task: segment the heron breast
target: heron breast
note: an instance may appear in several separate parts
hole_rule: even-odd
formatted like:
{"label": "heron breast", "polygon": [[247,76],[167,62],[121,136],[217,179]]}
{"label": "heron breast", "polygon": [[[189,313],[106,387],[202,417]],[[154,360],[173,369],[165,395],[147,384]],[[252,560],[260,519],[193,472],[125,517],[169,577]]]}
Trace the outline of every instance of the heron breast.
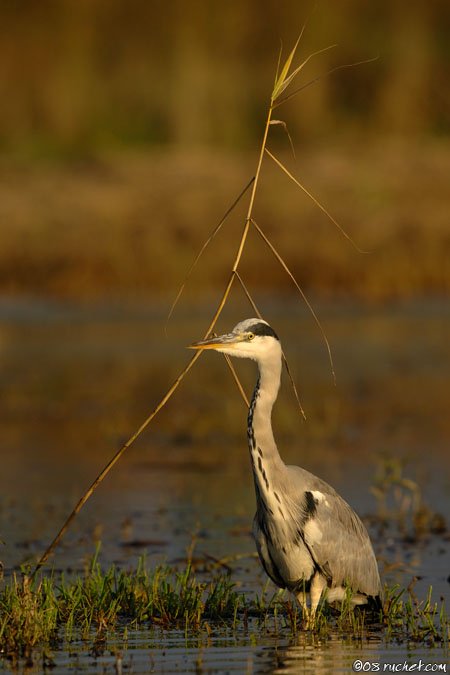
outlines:
{"label": "heron breast", "polygon": [[286,526],[286,523],[280,523],[273,522],[263,533],[268,554],[273,565],[277,572],[277,576],[282,579],[285,587],[293,589],[302,581],[308,581],[314,573],[314,563],[309,551],[302,538],[294,537]]}

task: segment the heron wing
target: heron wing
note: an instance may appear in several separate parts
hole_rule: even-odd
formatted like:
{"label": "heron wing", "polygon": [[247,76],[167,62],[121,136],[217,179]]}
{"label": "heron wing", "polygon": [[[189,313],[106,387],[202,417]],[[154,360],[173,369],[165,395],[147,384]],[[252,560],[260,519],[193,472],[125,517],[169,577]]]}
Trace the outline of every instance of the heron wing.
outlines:
{"label": "heron wing", "polygon": [[311,489],[304,491],[297,503],[301,506],[297,510],[295,517],[299,533],[302,537],[315,563],[333,587],[348,583],[354,592],[359,592],[372,596],[378,596],[381,592],[381,584],[376,560],[367,530],[361,520],[349,505],[329,485],[312,475],[303,472],[311,477]]}
{"label": "heron wing", "polygon": [[357,515],[343,499],[338,496],[325,494],[323,498],[316,500],[316,506],[314,515],[307,519],[303,526],[303,536],[314,560],[324,573],[331,581],[333,586],[349,584],[353,590],[374,596],[378,595],[380,591],[380,582],[377,564],[370,540],[365,527]]}

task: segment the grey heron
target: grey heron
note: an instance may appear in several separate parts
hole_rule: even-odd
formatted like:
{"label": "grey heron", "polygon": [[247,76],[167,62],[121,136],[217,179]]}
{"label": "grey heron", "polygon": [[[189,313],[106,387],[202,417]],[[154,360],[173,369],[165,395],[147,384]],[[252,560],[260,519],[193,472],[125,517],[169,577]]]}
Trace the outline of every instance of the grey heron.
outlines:
{"label": "grey heron", "polygon": [[[279,391],[282,365],[282,349],[278,336],[267,322],[257,317],[239,322],[230,333],[196,342],[189,346],[197,350],[211,349],[233,357],[248,358],[257,361],[259,373],[248,413],[247,434],[255,488],[257,509],[253,525],[253,532],[258,553],[264,570],[276,585],[294,592],[308,620],[314,619],[319,602],[323,599],[330,603],[345,599],[347,586],[352,590],[351,600],[352,604],[365,604],[372,599],[380,606],[382,591],[377,563],[367,530],[358,516],[342,497],[328,484],[303,468],[286,465],[281,458],[274,438],[271,421],[272,409]],[[310,594],[310,609],[307,608],[306,593]]]}

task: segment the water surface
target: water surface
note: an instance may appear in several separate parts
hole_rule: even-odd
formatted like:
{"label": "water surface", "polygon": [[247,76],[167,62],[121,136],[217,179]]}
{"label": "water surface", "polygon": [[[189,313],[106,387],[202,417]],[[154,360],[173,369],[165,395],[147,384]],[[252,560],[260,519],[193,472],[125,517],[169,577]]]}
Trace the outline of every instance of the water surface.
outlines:
{"label": "water surface", "polygon": [[[302,465],[331,483],[367,521],[385,580],[406,585],[415,577],[418,597],[432,584],[436,598],[449,596],[450,550],[448,526],[450,495],[450,418],[448,414],[450,303],[442,300],[369,308],[347,302],[319,304],[317,308],[332,347],[337,380],[334,386],[324,346],[312,320],[292,298],[269,298],[260,304],[281,337],[307,416],[306,424],[301,418],[285,375],[274,419],[280,450],[286,461]],[[7,573],[42,553],[85,488],[114,453],[148,415],[190,357],[184,346],[202,336],[213,308],[207,304],[179,312],[164,332],[166,304],[133,305],[122,303],[82,306],[3,299],[0,304],[0,341],[2,460],[0,479],[0,539],[4,540],[0,553]],[[246,410],[221,356],[204,354],[166,407],[105,480],[75,522],[51,562],[58,569],[81,570],[100,539],[102,564],[132,565],[144,551],[152,562],[182,563],[188,548],[200,562],[226,559],[241,590],[258,592],[266,581],[256,559],[250,529],[255,502],[245,442]],[[335,672],[347,672],[357,654],[399,658],[405,647],[388,647],[374,640],[364,645],[308,644],[309,635],[298,644],[283,636],[261,637],[256,629],[244,635],[221,634],[187,647],[185,636],[136,634],[128,643],[123,660],[132,659],[133,672],[145,672],[144,661],[150,657],[168,672],[196,670],[200,661],[208,672],[267,672],[277,668],[298,672],[329,672],[331,661]],[[388,492],[386,507],[392,516],[384,529],[377,518],[380,506],[371,489],[386,462],[394,462],[414,490],[397,485]],[[217,327],[226,331],[250,312],[236,301]],[[85,656],[61,654],[55,657],[73,670],[89,669]],[[248,393],[256,377],[252,363],[236,364]],[[417,505],[426,506],[423,529],[417,537]],[[113,656],[95,659],[97,668],[113,667]],[[444,523],[440,529],[431,526],[433,515]]]}

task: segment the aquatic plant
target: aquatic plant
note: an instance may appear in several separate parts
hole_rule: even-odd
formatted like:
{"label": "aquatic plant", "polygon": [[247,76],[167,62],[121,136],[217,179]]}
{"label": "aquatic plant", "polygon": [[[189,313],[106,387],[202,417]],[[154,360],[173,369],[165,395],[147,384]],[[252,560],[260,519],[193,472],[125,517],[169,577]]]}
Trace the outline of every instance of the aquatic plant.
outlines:
{"label": "aquatic plant", "polygon": [[[268,598],[265,591],[256,596],[238,591],[231,575],[223,572],[207,579],[196,577],[189,562],[182,570],[164,565],[149,569],[145,557],[140,558],[135,569],[125,570],[112,566],[103,571],[96,554],[84,575],[72,577],[55,574],[32,578],[23,571],[3,581],[0,590],[0,657],[12,660],[23,658],[31,660],[37,649],[44,657],[54,648],[81,639],[95,647],[117,632],[156,627],[183,630],[188,634],[211,630],[214,625],[233,630],[246,629],[251,621],[256,621],[260,632],[273,631],[294,635],[305,628],[300,608],[285,598],[284,593],[278,591]],[[425,601],[418,601],[410,590],[396,586],[385,590],[386,599],[383,612],[361,608],[351,609],[350,594],[338,609],[321,604],[314,624],[307,629],[323,637],[337,634],[343,637],[361,638],[376,631],[380,639],[421,642],[426,645],[448,641],[450,622],[444,604],[432,601],[431,589]]]}
{"label": "aquatic plant", "polygon": [[92,631],[114,630],[118,625],[123,623],[132,628],[148,623],[170,628],[182,626],[191,629],[197,629],[207,621],[226,621],[235,617],[243,599],[235,590],[229,575],[218,575],[207,581],[196,579],[189,562],[182,571],[166,566],[159,566],[151,569],[147,568],[145,556],[140,558],[135,570],[120,570],[114,565],[103,571],[99,562],[98,550],[85,574],[73,578],[55,574],[32,578],[24,572],[13,574],[0,591],[0,637],[3,653],[21,652],[38,644],[50,643],[61,637],[61,628],[66,640],[72,640],[75,635],[87,638]]}
{"label": "aquatic plant", "polygon": [[370,490],[377,500],[377,513],[374,519],[381,533],[394,530],[404,541],[416,542],[432,534],[444,534],[447,529],[446,519],[442,514],[431,509],[426,503],[418,483],[405,474],[403,462],[400,458],[383,453],[379,458],[373,485]]}

